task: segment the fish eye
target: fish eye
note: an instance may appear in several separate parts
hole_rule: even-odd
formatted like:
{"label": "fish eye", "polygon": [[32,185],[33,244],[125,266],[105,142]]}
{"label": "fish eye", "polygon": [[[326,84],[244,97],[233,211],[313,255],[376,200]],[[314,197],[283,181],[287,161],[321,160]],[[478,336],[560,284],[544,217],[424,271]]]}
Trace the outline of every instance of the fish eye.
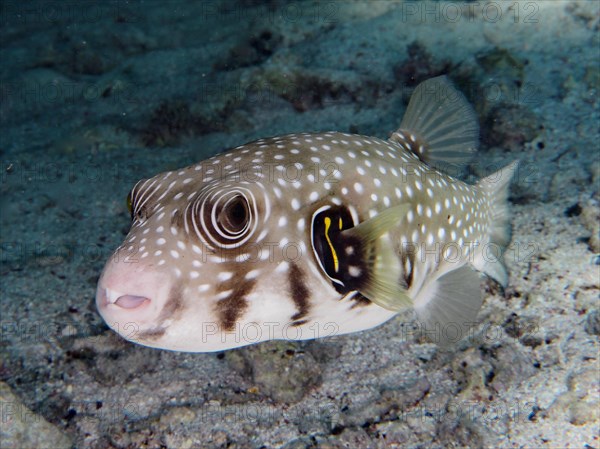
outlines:
{"label": "fish eye", "polygon": [[224,205],[218,216],[217,222],[220,224],[224,232],[231,235],[236,235],[244,231],[248,227],[249,211],[249,206],[245,198],[241,196],[235,196]]}

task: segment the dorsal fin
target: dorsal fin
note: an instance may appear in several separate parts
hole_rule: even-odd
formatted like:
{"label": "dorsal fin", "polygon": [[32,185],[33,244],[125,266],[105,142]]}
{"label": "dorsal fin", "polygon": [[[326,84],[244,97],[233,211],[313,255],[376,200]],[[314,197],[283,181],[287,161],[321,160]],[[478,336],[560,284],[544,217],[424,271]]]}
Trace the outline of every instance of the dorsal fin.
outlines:
{"label": "dorsal fin", "polygon": [[399,129],[393,133],[389,140],[403,145],[411,150],[424,162],[431,166],[442,169],[447,166],[462,168],[471,160],[478,148],[479,132],[479,127],[476,113],[463,94],[454,87],[446,76],[440,76],[423,82],[419,84],[412,95]]}

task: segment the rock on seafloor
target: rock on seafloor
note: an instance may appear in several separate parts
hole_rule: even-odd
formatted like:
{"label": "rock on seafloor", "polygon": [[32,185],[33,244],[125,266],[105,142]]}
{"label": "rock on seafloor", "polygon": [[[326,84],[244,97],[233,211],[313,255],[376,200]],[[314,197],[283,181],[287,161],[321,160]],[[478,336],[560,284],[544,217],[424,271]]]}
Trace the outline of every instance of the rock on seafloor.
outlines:
{"label": "rock on seafloor", "polygon": [[2,416],[0,424],[0,448],[5,449],[22,449],[26,448],[47,449],[69,449],[72,445],[72,439],[64,433],[60,429],[29,409],[11,390],[7,384],[0,382],[0,400]]}
{"label": "rock on seafloor", "polygon": [[299,401],[308,391],[312,387],[318,386],[321,380],[321,370],[320,366],[311,353],[304,350],[294,342],[280,341],[271,341],[263,344],[253,345],[234,351],[225,352],[225,357],[232,367],[243,375],[251,376],[252,380],[256,385],[255,391],[262,393],[278,401],[287,403]]}

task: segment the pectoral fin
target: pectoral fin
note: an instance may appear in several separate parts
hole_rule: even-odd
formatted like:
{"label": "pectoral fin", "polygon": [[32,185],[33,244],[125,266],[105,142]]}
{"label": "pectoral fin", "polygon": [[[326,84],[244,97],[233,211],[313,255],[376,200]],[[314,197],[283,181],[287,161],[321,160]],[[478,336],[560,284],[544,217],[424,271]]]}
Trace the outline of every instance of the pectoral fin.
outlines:
{"label": "pectoral fin", "polygon": [[391,229],[399,224],[410,208],[410,204],[401,204],[401,205],[390,208],[350,229],[343,231],[342,235],[346,238],[359,241],[359,245],[363,250],[362,254],[365,273],[357,284],[357,290],[364,296],[376,304],[389,310],[398,311],[412,306],[412,300],[407,294],[406,286],[403,280],[402,269],[398,255],[394,252],[394,246],[388,234]]}

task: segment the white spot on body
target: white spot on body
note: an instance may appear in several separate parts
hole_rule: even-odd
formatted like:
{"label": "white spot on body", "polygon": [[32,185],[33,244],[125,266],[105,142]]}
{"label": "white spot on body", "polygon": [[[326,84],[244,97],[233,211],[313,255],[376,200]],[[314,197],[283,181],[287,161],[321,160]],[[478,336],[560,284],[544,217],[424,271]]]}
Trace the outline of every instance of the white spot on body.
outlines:
{"label": "white spot on body", "polygon": [[280,263],[279,263],[275,270],[275,272],[280,273],[286,272],[287,271],[289,267],[289,263],[284,261]]}
{"label": "white spot on body", "polygon": [[216,300],[219,300],[227,298],[232,292],[232,290],[227,290],[217,294],[215,297]]}
{"label": "white spot on body", "polygon": [[227,281],[228,280],[232,278],[233,274],[232,272],[220,272],[217,276],[217,280],[221,282]]}
{"label": "white spot on body", "polygon": [[427,237],[427,243],[428,245],[432,245],[434,242],[434,235],[431,233],[429,233]]}
{"label": "white spot on body", "polygon": [[349,274],[353,277],[358,277],[360,276],[362,272],[360,268],[356,266],[349,266],[348,268]]}
{"label": "white spot on body", "polygon": [[259,276],[261,270],[255,269],[250,271],[244,276],[245,278],[246,279],[254,279]]}

